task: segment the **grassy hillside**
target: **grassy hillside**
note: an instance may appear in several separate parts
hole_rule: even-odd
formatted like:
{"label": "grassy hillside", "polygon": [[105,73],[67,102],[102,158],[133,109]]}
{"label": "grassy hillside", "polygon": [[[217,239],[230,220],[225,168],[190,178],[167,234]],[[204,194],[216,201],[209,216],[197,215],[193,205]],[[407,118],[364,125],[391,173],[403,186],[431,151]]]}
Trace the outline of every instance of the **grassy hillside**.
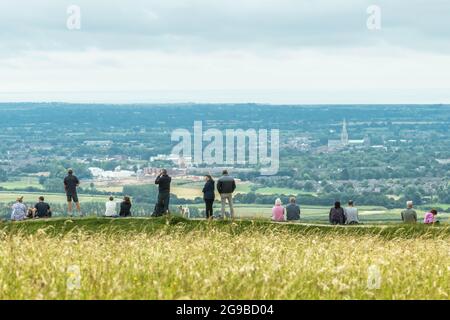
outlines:
{"label": "grassy hillside", "polygon": [[448,225],[436,227],[395,225],[381,226],[335,227],[285,223],[277,224],[264,221],[189,221],[177,217],[156,219],[142,218],[112,219],[100,218],[58,219],[0,223],[0,299],[240,299],[448,299],[450,291],[450,229]]}

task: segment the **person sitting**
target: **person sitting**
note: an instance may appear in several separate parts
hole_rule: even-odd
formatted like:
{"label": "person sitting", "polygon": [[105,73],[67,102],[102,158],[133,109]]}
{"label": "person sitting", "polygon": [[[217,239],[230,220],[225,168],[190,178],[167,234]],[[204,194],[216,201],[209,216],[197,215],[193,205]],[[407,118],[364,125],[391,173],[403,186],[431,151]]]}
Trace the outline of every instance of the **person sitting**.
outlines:
{"label": "person sitting", "polygon": [[23,196],[16,198],[16,203],[13,204],[11,208],[12,210],[11,216],[11,220],[16,221],[20,221],[25,219],[27,215],[27,207],[24,203],[23,205]]}
{"label": "person sitting", "polygon": [[405,223],[416,223],[417,221],[417,214],[415,210],[413,208],[413,201],[408,201],[407,204],[407,209],[402,211],[401,214],[402,221]]}
{"label": "person sitting", "polygon": [[41,218],[47,218],[51,217],[51,209],[48,203],[46,203],[44,198],[45,197],[41,196],[38,198],[38,202],[35,204],[34,209],[34,217]]}
{"label": "person sitting", "polygon": [[131,216],[131,208],[132,206],[130,198],[131,197],[125,196],[121,204],[120,205],[120,214],[119,212],[120,217],[126,217]]}
{"label": "person sitting", "polygon": [[425,214],[424,220],[424,224],[433,224],[438,223],[440,222],[436,220],[436,217],[438,213],[437,210],[433,209],[431,211]]}
{"label": "person sitting", "polygon": [[331,224],[335,225],[339,224],[341,225],[345,224],[345,214],[343,208],[341,208],[341,203],[338,201],[336,201],[334,206],[335,207],[331,208],[329,215],[329,220]]}
{"label": "person sitting", "polygon": [[104,216],[107,217],[117,217],[118,215],[116,211],[116,209],[117,205],[112,196],[110,196],[108,201],[105,204],[105,208],[106,208]]}
{"label": "person sitting", "polygon": [[286,206],[286,215],[287,221],[296,221],[300,220],[300,208],[296,203],[296,199],[295,197],[291,197],[289,200],[290,203]]}
{"label": "person sitting", "polygon": [[348,201],[348,207],[345,208],[344,211],[345,216],[346,220],[346,224],[351,225],[355,224],[359,224],[358,210],[355,206],[354,208],[354,204],[353,200],[349,200],[351,201]]}
{"label": "person sitting", "polygon": [[275,221],[285,221],[284,214],[284,208],[280,199],[278,197],[275,202],[275,206],[272,209],[272,220]]}
{"label": "person sitting", "polygon": [[30,207],[30,208],[27,209],[27,212],[26,219],[31,219],[35,218],[35,209]]}

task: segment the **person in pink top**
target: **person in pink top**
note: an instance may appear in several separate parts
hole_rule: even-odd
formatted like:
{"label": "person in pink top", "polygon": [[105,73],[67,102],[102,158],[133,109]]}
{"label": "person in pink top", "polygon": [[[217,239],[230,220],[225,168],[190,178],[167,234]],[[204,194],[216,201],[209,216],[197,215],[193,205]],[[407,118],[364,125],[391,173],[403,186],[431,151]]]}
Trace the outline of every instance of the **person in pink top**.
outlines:
{"label": "person in pink top", "polygon": [[275,205],[272,209],[272,220],[275,221],[285,221],[284,212],[284,208],[280,199],[279,198],[275,200]]}
{"label": "person in pink top", "polygon": [[436,223],[436,219],[437,211],[434,209],[429,212],[425,214],[424,220],[424,224],[432,224]]}

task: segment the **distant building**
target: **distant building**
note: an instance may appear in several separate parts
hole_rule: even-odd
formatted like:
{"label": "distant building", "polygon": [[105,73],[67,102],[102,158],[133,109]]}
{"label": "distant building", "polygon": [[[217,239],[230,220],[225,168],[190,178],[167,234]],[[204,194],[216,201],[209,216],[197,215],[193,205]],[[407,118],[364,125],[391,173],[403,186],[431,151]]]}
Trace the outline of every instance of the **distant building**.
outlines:
{"label": "distant building", "polygon": [[85,143],[84,144],[88,146],[91,146],[106,147],[110,146],[114,143],[110,140],[87,140],[83,142]]}
{"label": "distant building", "polygon": [[104,179],[108,180],[115,179],[129,178],[133,176],[136,176],[136,173],[134,171],[126,170],[121,170],[117,168],[113,171],[106,171],[100,168],[96,167],[91,167],[89,168],[88,168],[94,178],[99,179]]}
{"label": "distant building", "polygon": [[341,133],[341,137],[340,140],[328,140],[328,151],[333,151],[342,149],[348,147],[358,147],[356,146],[363,147],[369,147],[370,145],[370,139],[368,135],[365,135],[364,139],[360,140],[353,140],[349,139],[349,137],[347,129],[347,123],[345,119],[344,119]]}

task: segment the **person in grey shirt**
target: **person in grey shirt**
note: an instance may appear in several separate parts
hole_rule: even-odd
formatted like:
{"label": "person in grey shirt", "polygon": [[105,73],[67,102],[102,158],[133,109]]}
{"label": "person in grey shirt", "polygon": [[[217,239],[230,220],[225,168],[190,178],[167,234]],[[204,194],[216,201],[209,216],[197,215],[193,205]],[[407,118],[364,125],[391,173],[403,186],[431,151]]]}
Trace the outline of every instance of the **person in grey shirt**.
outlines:
{"label": "person in grey shirt", "polygon": [[300,208],[296,203],[296,199],[295,197],[291,197],[289,200],[290,203],[286,206],[286,217],[287,221],[296,221],[300,220]]}
{"label": "person in grey shirt", "polygon": [[344,212],[346,219],[346,224],[350,225],[355,224],[359,224],[358,209],[354,207],[354,203],[353,200],[349,200],[351,201],[348,201],[348,208],[347,206],[344,210]]}
{"label": "person in grey shirt", "polygon": [[417,221],[417,214],[415,210],[413,208],[413,201],[408,201],[407,204],[407,209],[402,211],[401,214],[402,219],[404,223],[416,223]]}
{"label": "person in grey shirt", "polygon": [[236,184],[234,178],[229,175],[227,170],[223,170],[223,176],[218,180],[217,185],[217,191],[219,192],[221,199],[221,213],[223,218],[225,218],[225,206],[227,201],[229,203],[231,219],[234,219],[234,214],[233,199],[233,193],[236,188]]}

